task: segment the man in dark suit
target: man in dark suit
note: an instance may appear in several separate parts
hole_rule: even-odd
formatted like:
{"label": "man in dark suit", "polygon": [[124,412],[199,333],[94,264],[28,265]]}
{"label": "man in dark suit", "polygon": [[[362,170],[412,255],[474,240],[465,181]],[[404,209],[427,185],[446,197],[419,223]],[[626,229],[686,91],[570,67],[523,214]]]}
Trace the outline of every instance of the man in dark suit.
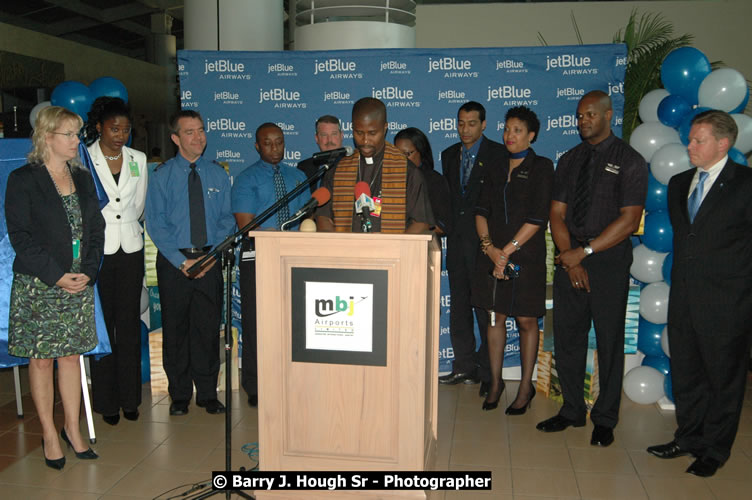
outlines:
{"label": "man in dark suit", "polygon": [[[474,212],[480,193],[486,168],[501,168],[508,163],[508,154],[504,146],[485,137],[483,133],[486,127],[486,111],[479,102],[470,101],[462,105],[458,111],[457,129],[461,142],[453,145],[441,153],[442,170],[450,190],[452,217],[452,231],[447,237],[446,265],[449,275],[451,303],[450,308],[450,333],[454,354],[452,373],[439,377],[440,384],[475,383],[482,378],[481,395],[485,395],[490,381],[490,372],[486,341],[482,341],[481,348],[477,353],[474,333],[473,308],[471,304],[471,277],[474,270],[479,241],[476,229]],[[482,340],[486,335],[488,318],[486,312],[476,308],[475,312]]]}
{"label": "man in dark suit", "polygon": [[737,126],[731,116],[722,111],[712,110],[697,115],[692,122],[688,148],[690,161],[696,168],[674,176],[670,181],[668,191],[668,207],[674,233],[674,256],[669,300],[668,333],[671,350],[671,375],[678,427],[672,442],[647,448],[648,452],[661,458],[672,458],[690,454],[697,457],[686,472],[703,477],[710,477],[727,461],[737,430],[744,398],[748,356],[752,336],[752,170],[732,161],[727,154],[737,138]]}

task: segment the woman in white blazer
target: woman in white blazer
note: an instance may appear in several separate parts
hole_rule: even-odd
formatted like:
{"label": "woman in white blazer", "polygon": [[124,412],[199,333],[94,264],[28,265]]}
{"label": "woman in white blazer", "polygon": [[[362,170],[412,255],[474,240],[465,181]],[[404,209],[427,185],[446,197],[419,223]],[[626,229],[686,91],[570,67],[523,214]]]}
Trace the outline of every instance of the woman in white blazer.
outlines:
{"label": "woman in white blazer", "polygon": [[144,209],[148,174],[145,153],[124,146],[130,135],[132,121],[129,108],[121,98],[101,97],[95,100],[88,115],[87,136],[98,138],[87,148],[109,200],[101,212],[106,222],[105,237],[105,252],[98,284],[103,313],[112,348],[112,355],[102,357],[99,361],[91,360],[93,411],[100,413],[108,424],[115,425],[119,422],[121,408],[126,419],[135,420],[139,417],[138,407],[141,402],[141,342],[140,301],[144,272],[144,245],[142,219]]}

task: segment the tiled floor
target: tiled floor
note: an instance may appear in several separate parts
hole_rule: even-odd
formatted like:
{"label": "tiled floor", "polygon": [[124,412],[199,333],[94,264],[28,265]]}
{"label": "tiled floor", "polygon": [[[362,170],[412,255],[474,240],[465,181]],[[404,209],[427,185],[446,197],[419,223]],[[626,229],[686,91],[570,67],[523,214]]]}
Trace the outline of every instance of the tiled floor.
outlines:
{"label": "tiled floor", "polygon": [[[605,450],[589,446],[591,425],[554,434],[543,434],[535,429],[535,423],[556,413],[558,405],[541,397],[536,399],[527,415],[510,417],[503,414],[504,405],[492,412],[482,412],[476,386],[441,387],[439,401],[439,440],[436,469],[493,471],[493,492],[447,492],[444,499],[520,499],[568,498],[599,499],[752,499],[752,387],[748,386],[739,432],[730,461],[711,479],[702,479],[684,473],[691,460],[687,457],[664,461],[646,454],[646,446],[671,440],[675,424],[674,415],[651,406],[636,405],[624,397],[615,443]],[[173,497],[208,479],[212,470],[224,470],[224,416],[212,416],[192,404],[188,416],[170,418],[168,397],[152,397],[146,385],[138,422],[123,420],[113,428],[96,416],[97,443],[93,446],[101,457],[95,461],[80,461],[68,450],[66,468],[59,472],[45,467],[40,444],[40,430],[30,396],[24,395],[25,418],[16,418],[11,370],[1,370],[0,375],[0,499],[101,499]],[[240,448],[258,439],[257,411],[247,406],[243,392],[234,399],[232,468],[251,467],[255,464]],[[508,383],[504,396],[510,403],[516,391],[516,383]]]}

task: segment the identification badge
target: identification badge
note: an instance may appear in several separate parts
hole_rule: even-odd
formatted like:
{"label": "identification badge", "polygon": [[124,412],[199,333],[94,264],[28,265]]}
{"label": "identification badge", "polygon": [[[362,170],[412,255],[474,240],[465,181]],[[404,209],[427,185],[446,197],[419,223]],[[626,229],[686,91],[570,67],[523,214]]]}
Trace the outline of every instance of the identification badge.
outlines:
{"label": "identification badge", "polygon": [[375,206],[375,210],[370,214],[376,217],[380,217],[381,209],[381,201],[382,201],[380,197],[374,197],[373,199]]}
{"label": "identification badge", "polygon": [[80,243],[81,243],[79,239],[76,239],[72,240],[72,248],[73,258],[75,259],[79,259],[80,257]]}
{"label": "identification badge", "polygon": [[611,173],[616,174],[618,175],[620,170],[620,166],[609,163],[607,163],[605,169],[607,171]]}
{"label": "identification badge", "polygon": [[133,161],[132,160],[129,164],[130,172],[132,177],[139,177],[140,175],[138,166],[137,162]]}

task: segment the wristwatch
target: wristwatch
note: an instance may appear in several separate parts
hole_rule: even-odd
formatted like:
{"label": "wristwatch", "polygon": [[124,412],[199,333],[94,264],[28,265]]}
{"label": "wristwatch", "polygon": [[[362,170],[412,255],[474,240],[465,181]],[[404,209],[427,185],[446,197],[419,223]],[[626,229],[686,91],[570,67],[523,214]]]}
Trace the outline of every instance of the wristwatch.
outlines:
{"label": "wristwatch", "polygon": [[582,247],[585,253],[585,256],[589,256],[593,254],[594,252],[593,248],[588,244]]}
{"label": "wristwatch", "polygon": [[180,272],[185,270],[187,260],[184,260],[179,267]]}

